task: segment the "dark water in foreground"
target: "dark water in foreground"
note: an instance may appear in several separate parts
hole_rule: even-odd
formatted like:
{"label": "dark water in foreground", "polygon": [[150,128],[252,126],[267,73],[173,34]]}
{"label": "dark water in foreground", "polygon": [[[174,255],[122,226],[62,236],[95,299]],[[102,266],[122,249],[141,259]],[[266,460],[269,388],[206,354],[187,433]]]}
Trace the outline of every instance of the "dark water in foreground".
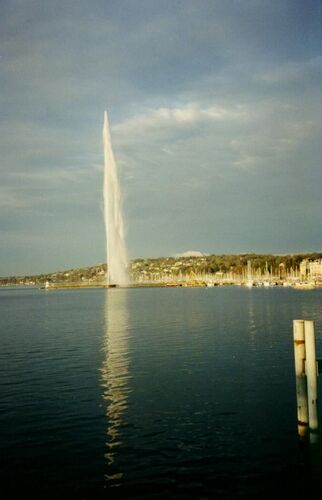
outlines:
{"label": "dark water in foreground", "polygon": [[322,357],[322,321],[321,306],[322,290],[300,291],[289,289],[245,289],[230,287],[207,289],[155,289],[50,291],[0,289],[0,421],[1,443],[0,493],[2,498],[22,498],[29,492],[33,497],[112,498],[264,498],[281,493],[287,498],[299,498],[304,491],[306,498],[318,491],[322,465],[319,446],[299,445],[297,438],[294,370],[291,320],[299,318],[316,320],[318,354]]}

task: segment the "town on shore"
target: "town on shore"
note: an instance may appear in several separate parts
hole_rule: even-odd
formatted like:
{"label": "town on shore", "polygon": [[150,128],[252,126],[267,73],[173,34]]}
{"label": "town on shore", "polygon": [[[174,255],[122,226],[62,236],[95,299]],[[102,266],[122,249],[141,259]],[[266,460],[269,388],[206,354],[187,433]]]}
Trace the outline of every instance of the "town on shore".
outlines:
{"label": "town on shore", "polygon": [[[132,260],[129,265],[129,280],[130,286],[212,286],[227,285],[262,286],[266,287],[275,286],[292,286],[300,288],[312,288],[322,286],[322,253],[315,253],[284,255],[243,254],[233,255],[205,255],[198,252],[187,253],[179,256]],[[103,264],[82,268],[65,270],[52,273],[27,276],[16,276],[0,277],[0,286],[35,286],[47,288],[55,288],[106,287],[107,264]]]}

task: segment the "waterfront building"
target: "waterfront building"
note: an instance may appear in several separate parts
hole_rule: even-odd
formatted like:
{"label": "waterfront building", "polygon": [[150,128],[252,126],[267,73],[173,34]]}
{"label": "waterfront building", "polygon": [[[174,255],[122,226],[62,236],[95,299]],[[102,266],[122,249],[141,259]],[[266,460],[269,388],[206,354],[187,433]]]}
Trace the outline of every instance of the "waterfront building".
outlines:
{"label": "waterfront building", "polygon": [[310,261],[309,264],[309,274],[311,278],[322,278],[322,259],[316,259],[318,260]]}

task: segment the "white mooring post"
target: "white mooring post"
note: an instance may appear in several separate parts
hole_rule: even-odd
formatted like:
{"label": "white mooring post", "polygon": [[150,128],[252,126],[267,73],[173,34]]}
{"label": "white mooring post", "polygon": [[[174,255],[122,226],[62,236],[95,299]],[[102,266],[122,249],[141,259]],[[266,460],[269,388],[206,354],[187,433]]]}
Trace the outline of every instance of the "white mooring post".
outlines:
{"label": "white mooring post", "polygon": [[293,327],[294,349],[296,382],[297,406],[298,432],[300,438],[304,438],[307,434],[309,421],[308,412],[307,387],[307,379],[305,371],[305,360],[306,356],[304,322],[303,320],[293,320]]}
{"label": "white mooring post", "polygon": [[309,425],[310,431],[317,431],[318,427],[317,389],[317,378],[318,372],[317,368],[316,353],[315,339],[314,328],[314,321],[304,321],[305,340],[305,344],[306,358],[305,368],[307,379],[308,410],[309,416]]}

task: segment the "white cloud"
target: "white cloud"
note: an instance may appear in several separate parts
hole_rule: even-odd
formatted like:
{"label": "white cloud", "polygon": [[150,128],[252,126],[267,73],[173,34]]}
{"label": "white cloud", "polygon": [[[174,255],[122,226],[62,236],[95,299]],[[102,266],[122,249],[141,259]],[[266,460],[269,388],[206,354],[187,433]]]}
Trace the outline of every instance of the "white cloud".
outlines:
{"label": "white cloud", "polygon": [[[161,170],[165,168],[165,162],[178,166],[185,161],[189,164],[195,163],[196,168],[200,171],[201,165],[221,165],[221,169],[224,161],[225,168],[234,167],[246,169],[274,168],[274,164],[284,161],[301,148],[303,143],[317,138],[320,125],[310,117],[305,116],[305,106],[300,103],[291,105],[276,98],[262,99],[254,96],[252,100],[241,104],[233,99],[231,103],[215,103],[209,101],[207,105],[201,105],[196,101],[180,106],[156,108],[129,118],[113,127],[113,140],[117,146],[122,165],[135,171],[135,164],[140,162],[140,171],[147,163],[151,166],[159,164]],[[177,100],[184,99],[180,96]]]}
{"label": "white cloud", "polygon": [[119,124],[114,126],[113,129],[117,134],[128,137],[128,134],[135,133],[143,133],[149,129],[158,129],[161,127],[186,126],[197,125],[203,122],[211,122],[241,120],[245,120],[247,116],[246,110],[241,105],[227,107],[216,105],[212,105],[208,107],[202,107],[197,103],[188,103],[184,106],[180,107],[164,107],[148,111],[148,112],[130,118]]}

